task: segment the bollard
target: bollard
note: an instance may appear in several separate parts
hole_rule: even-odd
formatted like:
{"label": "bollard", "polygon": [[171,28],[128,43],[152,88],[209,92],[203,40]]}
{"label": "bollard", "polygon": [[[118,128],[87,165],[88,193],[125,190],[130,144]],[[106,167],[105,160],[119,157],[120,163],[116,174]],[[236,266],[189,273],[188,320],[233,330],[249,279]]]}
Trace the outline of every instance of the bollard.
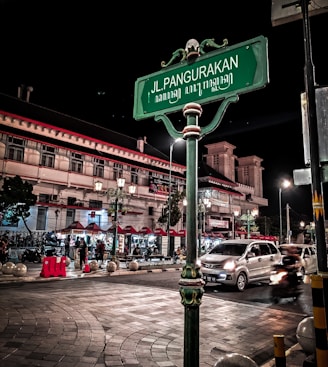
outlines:
{"label": "bollard", "polygon": [[96,260],[92,260],[90,263],[90,271],[96,271],[99,267],[98,262]]}
{"label": "bollard", "polygon": [[286,367],[286,356],[285,352],[284,335],[275,335],[273,336],[274,342],[274,348],[275,366],[278,367]]}
{"label": "bollard", "polygon": [[217,362],[214,365],[214,367],[258,367],[258,366],[255,361],[248,357],[240,354],[238,353],[231,353],[223,356],[219,358]]}
{"label": "bollard", "polygon": [[14,269],[15,271],[16,265],[12,262],[6,262],[2,267],[2,271],[3,275],[13,275],[14,273]]}
{"label": "bollard", "polygon": [[311,318],[311,316],[303,319],[298,325],[296,332],[297,341],[307,355],[315,354],[316,350],[315,343],[315,335],[314,326],[313,315]]}
{"label": "bollard", "polygon": [[66,256],[63,256],[59,258],[59,263],[57,258],[57,265],[59,264],[57,272],[57,276],[61,276],[66,277]]}
{"label": "bollard", "polygon": [[323,280],[322,275],[311,275],[312,296],[313,308],[313,317],[314,325],[316,340],[316,357],[317,367],[327,367],[328,353],[327,335],[327,331],[324,300],[323,287]]}
{"label": "bollard", "polygon": [[26,265],[22,263],[18,263],[17,265],[16,263],[16,266],[14,270],[14,276],[19,277],[23,277],[27,275],[27,267]]}
{"label": "bollard", "polygon": [[139,265],[137,261],[134,260],[130,262],[128,268],[129,266],[129,270],[133,271],[137,271],[139,267]]}
{"label": "bollard", "polygon": [[46,278],[50,277],[50,272],[49,257],[44,257],[42,263],[42,268],[40,274],[41,277],[45,277]]}
{"label": "bollard", "polygon": [[49,265],[49,273],[50,277],[58,276],[56,274],[56,257],[54,256],[49,256],[51,257],[47,257]]}
{"label": "bollard", "polygon": [[113,261],[111,261],[107,263],[107,270],[109,273],[114,272],[117,270],[117,266],[115,262]]}

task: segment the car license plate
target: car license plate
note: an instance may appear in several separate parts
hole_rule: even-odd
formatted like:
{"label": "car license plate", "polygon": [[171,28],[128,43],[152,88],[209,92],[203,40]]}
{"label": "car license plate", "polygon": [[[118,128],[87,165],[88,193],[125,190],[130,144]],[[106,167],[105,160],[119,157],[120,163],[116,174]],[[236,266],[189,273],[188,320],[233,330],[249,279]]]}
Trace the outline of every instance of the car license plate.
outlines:
{"label": "car license plate", "polygon": [[212,282],[216,282],[216,278],[215,276],[205,275],[204,274],[203,278],[205,281]]}

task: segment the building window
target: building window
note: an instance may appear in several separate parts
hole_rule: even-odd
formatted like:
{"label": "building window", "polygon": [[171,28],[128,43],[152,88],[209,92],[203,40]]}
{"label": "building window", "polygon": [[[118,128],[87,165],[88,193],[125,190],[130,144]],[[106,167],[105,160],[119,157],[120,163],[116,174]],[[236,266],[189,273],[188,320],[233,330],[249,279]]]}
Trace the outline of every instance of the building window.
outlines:
{"label": "building window", "polygon": [[104,176],[104,167],[105,165],[104,160],[100,159],[94,158],[94,165],[93,174],[95,177],[99,177],[103,178]]}
{"label": "building window", "polygon": [[77,198],[75,197],[68,197],[67,200],[67,205],[71,206],[75,205],[75,204],[77,200]]}
{"label": "building window", "polygon": [[60,201],[58,199],[58,195],[54,195],[44,194],[40,193],[38,198],[38,202],[43,203],[56,202]]}
{"label": "building window", "polygon": [[38,201],[44,203],[48,203],[50,199],[49,196],[50,195],[44,194],[39,194],[39,198]]}
{"label": "building window", "polygon": [[243,182],[245,185],[249,185],[249,167],[244,167],[243,170],[243,178],[244,178]]}
{"label": "building window", "polygon": [[83,159],[84,157],[80,154],[76,153],[72,153],[71,156],[70,169],[73,173],[74,172],[82,173],[83,169]]}
{"label": "building window", "polygon": [[24,160],[24,153],[25,141],[22,139],[15,138],[10,136],[8,140],[9,142],[7,149],[7,158],[13,160],[21,162],[25,161]]}
{"label": "building window", "polygon": [[38,207],[37,218],[36,226],[36,230],[46,230],[46,226],[47,212],[47,208],[43,207]]}
{"label": "building window", "polygon": [[70,206],[78,206],[83,207],[83,203],[80,199],[79,201],[76,197],[68,197],[67,200],[67,205]]}
{"label": "building window", "polygon": [[89,207],[92,208],[96,208],[101,209],[103,204],[102,201],[96,200],[90,200],[89,203]]}
{"label": "building window", "polygon": [[118,180],[116,179],[123,177],[123,165],[118,163],[114,163],[113,170],[114,178],[113,176],[114,180]]}
{"label": "building window", "polygon": [[138,182],[138,169],[134,167],[131,167],[131,182],[132,184],[136,184],[137,186]]}
{"label": "building window", "polygon": [[41,154],[40,165],[43,166],[47,167],[54,168],[55,158],[55,148],[46,145],[42,145],[42,150]]}
{"label": "building window", "polygon": [[219,165],[220,161],[220,158],[219,154],[214,154],[213,157],[213,161],[214,165]]}
{"label": "building window", "polygon": [[66,227],[67,227],[75,221],[75,210],[73,209],[67,209],[66,214]]}

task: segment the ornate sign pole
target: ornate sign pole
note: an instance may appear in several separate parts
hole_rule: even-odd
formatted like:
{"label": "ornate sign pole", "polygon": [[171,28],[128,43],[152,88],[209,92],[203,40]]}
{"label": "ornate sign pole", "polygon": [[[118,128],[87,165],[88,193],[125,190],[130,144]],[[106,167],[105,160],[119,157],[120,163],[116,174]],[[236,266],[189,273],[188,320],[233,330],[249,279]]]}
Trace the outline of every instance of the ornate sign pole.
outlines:
{"label": "ornate sign pole", "polygon": [[[181,302],[185,308],[184,321],[184,367],[199,367],[199,308],[201,304],[204,283],[197,260],[197,217],[198,205],[197,201],[198,183],[198,140],[218,127],[229,104],[239,101],[238,93],[260,88],[268,82],[266,63],[257,63],[259,56],[267,56],[266,40],[261,37],[231,48],[229,56],[225,55],[229,49],[224,49],[223,54],[216,53],[204,58],[198,56],[205,53],[204,47],[225,48],[228,42],[224,40],[222,46],[215,44],[213,40],[206,40],[199,44],[194,38],[188,41],[185,49],[179,49],[175,51],[169,63],[162,62],[162,67],[166,68],[180,57],[182,62],[179,67],[171,67],[162,72],[137,80],[135,87],[135,95],[134,118],[139,119],[154,116],[155,121],[162,121],[173,139],[182,138],[186,140],[186,197],[187,201],[186,224],[186,237],[187,249],[186,262],[183,268],[179,282]],[[211,122],[206,127],[199,127],[198,120],[202,113],[201,105],[196,102],[205,103],[215,99],[215,94],[217,99],[224,98]],[[180,109],[182,104],[182,112],[187,122],[182,132],[177,131],[166,114]],[[241,70],[249,62],[251,73],[242,82],[238,76],[244,74]],[[203,93],[208,94],[205,99]],[[195,102],[191,102],[191,97]],[[236,79],[235,83],[231,82]]]}

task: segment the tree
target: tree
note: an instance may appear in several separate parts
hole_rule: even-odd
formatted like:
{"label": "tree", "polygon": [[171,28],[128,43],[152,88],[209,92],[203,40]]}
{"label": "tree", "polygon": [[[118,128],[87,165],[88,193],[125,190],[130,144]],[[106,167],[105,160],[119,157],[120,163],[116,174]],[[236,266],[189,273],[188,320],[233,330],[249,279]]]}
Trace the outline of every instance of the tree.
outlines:
{"label": "tree", "polygon": [[25,226],[31,236],[32,236],[31,230],[27,226],[26,220],[30,215],[30,207],[35,205],[37,198],[37,196],[33,194],[33,185],[26,181],[23,181],[20,176],[16,175],[16,176],[12,178],[8,177],[5,178],[3,184],[2,189],[0,192],[0,210],[2,214],[1,217],[1,222],[4,220],[10,224],[17,224],[21,218]]}
{"label": "tree", "polygon": [[[185,197],[185,192],[180,192],[176,191],[172,193],[171,194],[171,198],[168,198],[168,199],[163,209],[162,214],[157,221],[162,224],[168,223],[168,218],[169,208],[170,206],[170,227],[174,226],[178,223],[182,216],[182,213],[179,207],[179,205]],[[169,200],[171,200],[170,204]]]}

